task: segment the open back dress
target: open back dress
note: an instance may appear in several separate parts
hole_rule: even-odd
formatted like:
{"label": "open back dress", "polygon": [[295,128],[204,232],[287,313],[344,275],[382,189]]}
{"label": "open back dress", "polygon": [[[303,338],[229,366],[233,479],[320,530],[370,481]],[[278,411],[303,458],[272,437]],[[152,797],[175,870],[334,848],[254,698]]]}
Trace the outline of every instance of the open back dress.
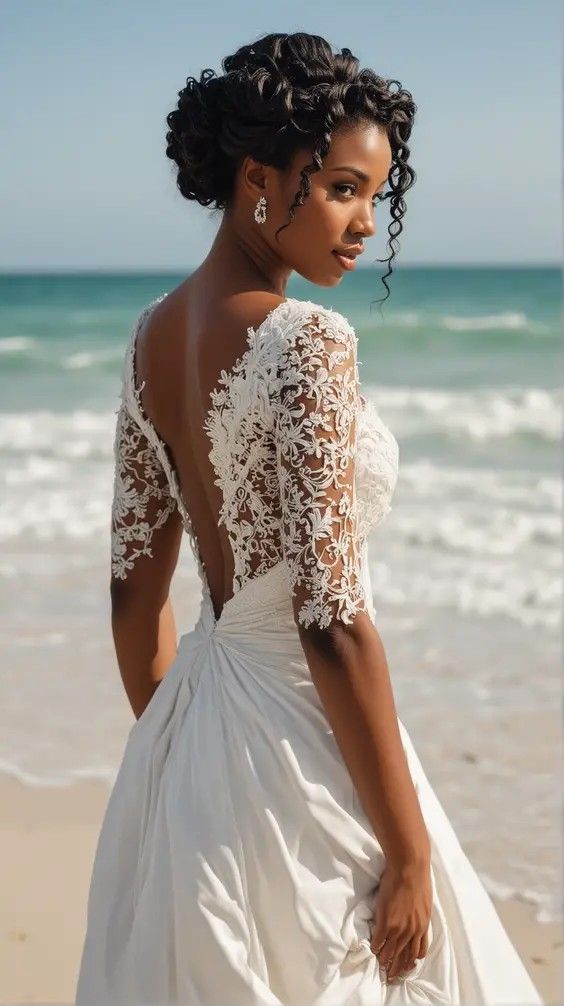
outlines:
{"label": "open back dress", "polygon": [[135,371],[135,339],[159,297],[142,312],[127,344],[115,437],[115,475],[111,535],[113,575],[124,580],[141,556],[151,559],[153,534],[177,511],[190,542],[201,582],[200,612],[195,627],[180,636],[176,657],[129,734],[98,838],[88,900],[86,929],[75,1006],[380,1006],[384,1004],[487,1006],[543,1003],[427,778],[403,722],[397,723],[431,843],[433,902],[427,954],[406,975],[388,983],[370,946],[374,900],[386,857],[359,800],[308,669],[297,625],[327,627],[335,617],[349,624],[360,610],[375,620],[367,550],[368,535],[388,514],[398,475],[398,444],[371,401],[360,395],[356,332],[341,313],[311,302],[288,297],[247,333],[247,349],[229,372],[222,371],[205,420],[211,468],[222,502],[218,525],[232,548],[234,574],[231,595],[216,618],[206,571],[169,451],[143,409]]}

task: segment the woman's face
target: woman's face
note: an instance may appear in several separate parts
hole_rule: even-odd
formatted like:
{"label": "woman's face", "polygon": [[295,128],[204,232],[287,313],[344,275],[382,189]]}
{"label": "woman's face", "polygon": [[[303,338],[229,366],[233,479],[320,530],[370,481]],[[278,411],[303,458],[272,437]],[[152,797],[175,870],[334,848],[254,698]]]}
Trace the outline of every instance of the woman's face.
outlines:
{"label": "woman's face", "polygon": [[288,221],[288,210],[299,187],[301,168],[312,161],[307,151],[298,153],[290,169],[284,173],[270,169],[267,184],[267,223],[256,226],[263,230],[272,249],[290,268],[317,285],[329,287],[337,285],[348,270],[335,255],[335,250],[345,251],[349,247],[353,253],[376,233],[375,215],[378,193],[384,191],[392,163],[391,147],[385,130],[375,125],[364,125],[335,131],[332,136],[330,151],[324,160],[322,169],[310,175],[311,191],[301,206],[296,207],[294,218],[275,240],[275,230]]}

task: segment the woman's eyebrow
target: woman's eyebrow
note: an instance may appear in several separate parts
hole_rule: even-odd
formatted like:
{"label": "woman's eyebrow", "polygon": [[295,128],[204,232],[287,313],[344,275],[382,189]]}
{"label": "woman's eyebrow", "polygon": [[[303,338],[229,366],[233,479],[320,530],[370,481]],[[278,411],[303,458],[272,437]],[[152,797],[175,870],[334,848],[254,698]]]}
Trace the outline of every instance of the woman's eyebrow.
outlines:
{"label": "woman's eyebrow", "polygon": [[[328,170],[339,171],[346,170],[350,171],[354,174],[361,180],[365,182],[369,182],[369,176],[364,172],[360,169],[350,165],[341,165],[343,166],[334,167]],[[380,184],[379,189],[386,183],[388,175]]]}

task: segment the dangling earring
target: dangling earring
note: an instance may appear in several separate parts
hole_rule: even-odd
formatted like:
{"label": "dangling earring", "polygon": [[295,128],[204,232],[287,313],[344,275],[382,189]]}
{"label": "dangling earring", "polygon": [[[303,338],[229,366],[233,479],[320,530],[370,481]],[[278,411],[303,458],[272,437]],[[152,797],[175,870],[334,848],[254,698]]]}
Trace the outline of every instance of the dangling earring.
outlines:
{"label": "dangling earring", "polygon": [[266,220],[266,208],[267,202],[265,196],[261,195],[259,198],[255,208],[254,215],[256,222],[260,224],[264,224]]}

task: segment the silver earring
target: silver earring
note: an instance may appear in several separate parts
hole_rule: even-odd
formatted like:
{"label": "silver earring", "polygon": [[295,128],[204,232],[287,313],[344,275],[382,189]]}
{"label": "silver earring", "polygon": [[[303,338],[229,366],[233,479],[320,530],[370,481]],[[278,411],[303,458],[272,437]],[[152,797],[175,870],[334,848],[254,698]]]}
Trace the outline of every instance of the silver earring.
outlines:
{"label": "silver earring", "polygon": [[264,224],[266,220],[266,208],[267,202],[265,196],[261,195],[259,198],[255,208],[254,215],[256,222],[260,224]]}

